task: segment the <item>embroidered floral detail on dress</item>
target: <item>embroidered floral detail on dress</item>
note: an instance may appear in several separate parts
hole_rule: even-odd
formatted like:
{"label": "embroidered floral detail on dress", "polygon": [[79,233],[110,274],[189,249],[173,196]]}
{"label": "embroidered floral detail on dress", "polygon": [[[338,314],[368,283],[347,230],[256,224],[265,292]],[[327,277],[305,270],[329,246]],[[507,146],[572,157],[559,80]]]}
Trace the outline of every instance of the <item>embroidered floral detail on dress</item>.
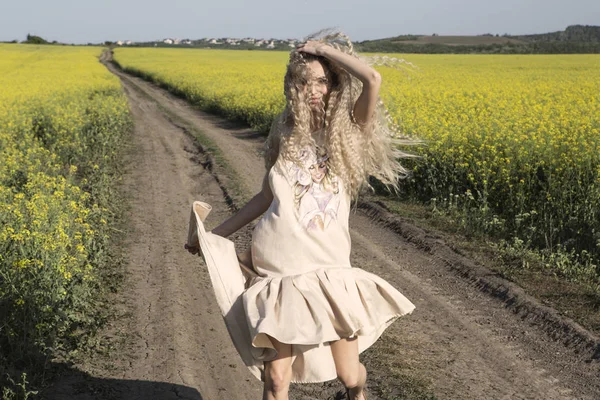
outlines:
{"label": "embroidered floral detail on dress", "polygon": [[291,182],[293,182],[294,204],[300,224],[308,230],[315,230],[324,231],[332,222],[337,220],[337,215],[340,203],[340,198],[338,178],[330,173],[328,165],[328,156],[324,148],[316,147],[315,149],[307,148],[300,151],[298,155],[298,163],[289,162],[288,172]]}

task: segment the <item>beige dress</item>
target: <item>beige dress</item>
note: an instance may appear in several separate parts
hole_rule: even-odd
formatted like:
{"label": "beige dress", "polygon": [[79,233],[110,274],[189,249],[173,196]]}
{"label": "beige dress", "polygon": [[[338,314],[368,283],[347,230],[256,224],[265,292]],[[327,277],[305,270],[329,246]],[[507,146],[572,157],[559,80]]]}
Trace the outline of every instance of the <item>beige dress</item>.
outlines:
{"label": "beige dress", "polygon": [[210,206],[196,201],[190,227],[190,245],[199,241],[225,321],[237,349],[245,363],[257,378],[262,379],[263,361],[272,359],[276,353],[269,337],[292,345],[292,382],[320,382],[333,379],[337,376],[329,342],[345,338],[357,337],[360,353],[371,346],[388,326],[397,318],[413,311],[414,305],[387,282],[375,275],[350,265],[350,239],[348,223],[350,206],[350,197],[339,180],[329,172],[326,155],[318,148],[306,148],[299,153],[299,163],[294,163],[280,158],[269,172],[269,183],[274,196],[272,204],[254,229],[251,249],[254,272],[238,264],[233,242],[204,231],[202,223]]}

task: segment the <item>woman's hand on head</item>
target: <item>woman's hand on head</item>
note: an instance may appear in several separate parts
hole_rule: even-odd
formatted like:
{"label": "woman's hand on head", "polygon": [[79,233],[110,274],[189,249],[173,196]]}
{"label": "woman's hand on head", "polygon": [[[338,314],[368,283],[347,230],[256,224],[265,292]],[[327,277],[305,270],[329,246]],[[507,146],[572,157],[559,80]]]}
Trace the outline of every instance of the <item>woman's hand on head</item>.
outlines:
{"label": "woman's hand on head", "polygon": [[318,56],[324,56],[324,50],[329,46],[321,42],[317,41],[313,41],[309,40],[309,41],[301,43],[296,46],[296,51],[310,54]]}

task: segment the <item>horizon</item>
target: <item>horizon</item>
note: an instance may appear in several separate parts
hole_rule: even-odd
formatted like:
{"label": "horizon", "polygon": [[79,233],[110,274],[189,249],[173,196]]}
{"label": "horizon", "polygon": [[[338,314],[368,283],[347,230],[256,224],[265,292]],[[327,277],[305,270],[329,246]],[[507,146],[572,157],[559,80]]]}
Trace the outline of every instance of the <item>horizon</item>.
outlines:
{"label": "horizon", "polygon": [[274,0],[258,0],[251,3],[235,0],[225,3],[206,3],[189,0],[176,0],[166,3],[156,0],[106,0],[102,3],[68,0],[56,0],[51,3],[40,0],[32,0],[26,3],[16,1],[6,5],[0,17],[0,41],[25,40],[27,34],[39,36],[50,42],[54,41],[70,44],[79,44],[123,41],[144,42],[173,38],[187,39],[216,38],[245,38],[301,39],[312,33],[328,27],[337,27],[355,41],[375,40],[404,35],[475,36],[489,34],[529,35],[561,31],[571,25],[600,25],[600,2],[589,0],[573,0],[567,3],[561,0],[506,0],[502,3],[482,4],[481,0],[431,0],[426,4],[417,4],[404,0],[372,0],[367,7],[358,0],[305,0],[291,7]]}
{"label": "horizon", "polygon": [[[144,43],[157,42],[169,39],[191,40],[194,41],[198,40],[225,39],[239,39],[250,38],[258,40],[277,40],[281,41],[292,40],[301,40],[302,38],[263,37],[241,36],[215,36],[211,37],[207,36],[195,38],[189,37],[180,38],[173,36],[167,36],[165,37],[145,40],[131,41],[133,43]],[[507,32],[502,34],[490,32],[469,35],[451,34],[440,34],[434,32],[435,36],[446,37],[473,37],[491,35],[495,36],[497,35],[502,36],[506,35],[513,36],[521,36],[542,34],[546,34],[565,31],[567,26],[561,29],[546,32],[520,33],[514,34]],[[403,33],[392,36],[361,40],[355,40],[355,42],[371,41],[382,40],[402,36],[416,36],[421,37],[434,36],[431,34],[409,33]],[[101,40],[100,42],[74,43],[56,41],[57,44],[74,45],[101,44],[108,42],[115,43],[119,41],[130,41],[130,39],[125,38],[113,41],[109,40]],[[31,32],[27,34],[23,40],[13,39],[11,40],[4,40],[0,39],[0,43],[10,43],[15,40],[19,43],[25,42],[27,35],[37,36],[51,43],[55,40]],[[600,27],[600,25],[572,24],[568,26],[580,26]]]}

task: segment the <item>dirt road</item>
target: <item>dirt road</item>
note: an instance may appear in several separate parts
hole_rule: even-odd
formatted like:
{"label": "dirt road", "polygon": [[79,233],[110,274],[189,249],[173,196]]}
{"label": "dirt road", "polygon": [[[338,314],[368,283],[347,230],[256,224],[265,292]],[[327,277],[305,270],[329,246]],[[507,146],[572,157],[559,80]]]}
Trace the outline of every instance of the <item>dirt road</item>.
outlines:
{"label": "dirt road", "polygon": [[[125,74],[109,64],[109,68],[121,78],[135,120],[132,159],[125,178],[125,188],[131,195],[131,234],[128,243],[128,278],[121,302],[132,316],[111,329],[129,330],[136,340],[129,342],[123,353],[114,355],[114,368],[109,370],[90,367],[83,378],[63,381],[49,398],[180,399],[260,399],[261,384],[247,372],[231,343],[215,302],[206,269],[200,259],[183,251],[190,205],[194,199],[211,203],[214,208],[208,222],[210,228],[230,214],[224,191],[228,178],[207,167],[206,156],[188,132],[200,131],[220,148],[228,164],[243,178],[242,189],[249,195],[259,188],[264,170],[258,152],[262,139],[252,131],[199,111],[151,84]],[[447,260],[424,251],[359,211],[351,216],[352,260],[354,265],[377,274],[395,286],[417,306],[415,312],[393,324],[363,358],[370,372],[369,384],[374,398],[421,398],[406,388],[413,382],[427,384],[439,399],[600,399],[600,365],[586,353],[579,353],[553,340],[530,320],[521,318],[506,308],[502,302],[485,294],[454,270]],[[341,387],[337,382],[292,387],[292,399],[331,399]],[[247,229],[234,237],[240,247],[247,246],[251,231]]]}

